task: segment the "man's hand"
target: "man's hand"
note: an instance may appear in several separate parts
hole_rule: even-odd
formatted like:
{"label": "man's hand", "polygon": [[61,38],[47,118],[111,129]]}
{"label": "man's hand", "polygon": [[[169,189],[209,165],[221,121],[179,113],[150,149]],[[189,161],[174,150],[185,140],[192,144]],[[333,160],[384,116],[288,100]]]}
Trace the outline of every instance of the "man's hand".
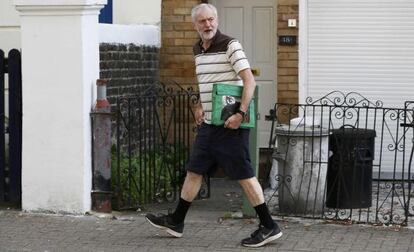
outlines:
{"label": "man's hand", "polygon": [[205,114],[201,106],[200,106],[195,109],[195,121],[197,125],[201,125],[204,122],[205,118]]}
{"label": "man's hand", "polygon": [[[254,94],[256,83],[250,68],[245,68],[247,69],[242,70],[238,73],[241,78],[243,82],[243,90],[241,103],[239,109],[243,111],[247,111],[250,102]],[[227,119],[224,125],[225,128],[234,129],[240,128],[239,127],[243,120],[243,116],[239,113],[236,113]]]}
{"label": "man's hand", "polygon": [[235,113],[226,120],[224,126],[225,128],[234,129],[238,129],[240,126],[243,120],[243,118],[241,114],[239,113]]}

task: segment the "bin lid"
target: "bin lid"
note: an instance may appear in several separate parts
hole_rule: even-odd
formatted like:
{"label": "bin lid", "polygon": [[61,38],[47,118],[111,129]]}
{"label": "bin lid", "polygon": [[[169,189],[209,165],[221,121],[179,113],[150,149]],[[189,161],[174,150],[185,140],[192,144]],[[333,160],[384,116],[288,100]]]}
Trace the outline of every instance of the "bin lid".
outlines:
{"label": "bin lid", "polygon": [[375,138],[376,136],[376,131],[372,129],[358,128],[341,128],[337,129],[333,129],[332,132],[333,135],[340,135],[345,137],[364,138]]}
{"label": "bin lid", "polygon": [[276,135],[289,136],[296,136],[300,137],[301,136],[312,137],[329,136],[329,132],[327,128],[322,127],[318,126],[296,126],[284,124],[280,124],[282,125],[277,125],[275,128],[275,133]]}

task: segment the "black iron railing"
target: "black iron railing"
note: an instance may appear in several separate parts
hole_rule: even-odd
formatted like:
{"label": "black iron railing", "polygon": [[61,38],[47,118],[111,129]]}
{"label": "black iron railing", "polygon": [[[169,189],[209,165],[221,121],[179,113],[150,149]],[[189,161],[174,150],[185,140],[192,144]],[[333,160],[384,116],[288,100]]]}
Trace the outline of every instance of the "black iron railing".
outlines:
{"label": "black iron railing", "polygon": [[269,204],[272,208],[274,214],[348,221],[354,222],[405,225],[413,210],[413,205],[411,201],[413,177],[412,170],[413,130],[414,106],[412,102],[407,102],[403,108],[385,108],[381,101],[372,102],[358,93],[344,93],[335,91],[317,100],[307,99],[305,104],[275,104],[273,115],[272,134],[269,147],[274,149],[271,165],[267,167],[273,189],[267,192]]}
{"label": "black iron railing", "polygon": [[[185,176],[185,166],[196,131],[193,109],[194,105],[198,103],[198,94],[191,89],[185,90],[177,85],[156,85],[138,95],[118,98],[116,108],[114,122],[114,135],[112,153],[112,174],[114,197],[113,207],[119,209],[139,207],[147,203],[171,201],[178,199],[182,183]],[[207,179],[200,193],[201,197],[206,197],[209,193]]]}
{"label": "black iron railing", "polygon": [[[0,49],[0,203],[5,203],[19,206],[21,203],[21,170],[22,136],[22,87],[21,64],[21,53],[16,49],[11,49],[6,59],[4,52]],[[5,79],[6,73],[8,76],[8,83],[6,86]],[[5,97],[8,96],[8,104],[5,104]]]}

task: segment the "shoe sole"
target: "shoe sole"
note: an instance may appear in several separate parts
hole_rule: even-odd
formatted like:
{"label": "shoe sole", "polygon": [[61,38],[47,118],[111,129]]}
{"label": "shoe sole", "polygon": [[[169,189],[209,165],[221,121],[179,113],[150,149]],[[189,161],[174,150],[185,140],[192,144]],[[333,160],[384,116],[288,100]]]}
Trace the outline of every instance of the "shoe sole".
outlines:
{"label": "shoe sole", "polygon": [[280,238],[283,234],[282,232],[279,233],[273,236],[269,237],[263,241],[257,244],[241,244],[244,245],[242,246],[255,248],[260,247],[266,245],[266,244],[271,242]]}
{"label": "shoe sole", "polygon": [[179,238],[182,237],[183,234],[181,233],[179,233],[167,227],[158,225],[154,223],[149,219],[146,217],[145,217],[148,222],[153,226],[157,228],[165,231],[172,236]]}

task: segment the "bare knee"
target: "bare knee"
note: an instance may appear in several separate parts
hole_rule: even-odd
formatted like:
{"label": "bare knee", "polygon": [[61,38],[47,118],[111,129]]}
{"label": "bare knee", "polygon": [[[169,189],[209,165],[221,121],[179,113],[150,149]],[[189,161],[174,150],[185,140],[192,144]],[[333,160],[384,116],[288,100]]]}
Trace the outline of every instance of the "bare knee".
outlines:
{"label": "bare knee", "polygon": [[261,191],[261,187],[260,184],[255,176],[251,178],[246,179],[238,180],[239,184],[244,188],[242,189],[247,188],[260,188]]}
{"label": "bare knee", "polygon": [[187,171],[186,177],[182,188],[181,194],[181,198],[189,202],[193,201],[201,187],[202,181],[203,176],[199,174],[193,172]]}
{"label": "bare knee", "polygon": [[247,197],[250,202],[253,206],[256,206],[261,204],[264,203],[264,197],[262,188],[256,177],[240,180],[238,181],[246,194]]}
{"label": "bare knee", "polygon": [[199,174],[189,171],[187,171],[186,178],[186,179],[194,181],[197,180],[202,180],[202,178],[203,176]]}

